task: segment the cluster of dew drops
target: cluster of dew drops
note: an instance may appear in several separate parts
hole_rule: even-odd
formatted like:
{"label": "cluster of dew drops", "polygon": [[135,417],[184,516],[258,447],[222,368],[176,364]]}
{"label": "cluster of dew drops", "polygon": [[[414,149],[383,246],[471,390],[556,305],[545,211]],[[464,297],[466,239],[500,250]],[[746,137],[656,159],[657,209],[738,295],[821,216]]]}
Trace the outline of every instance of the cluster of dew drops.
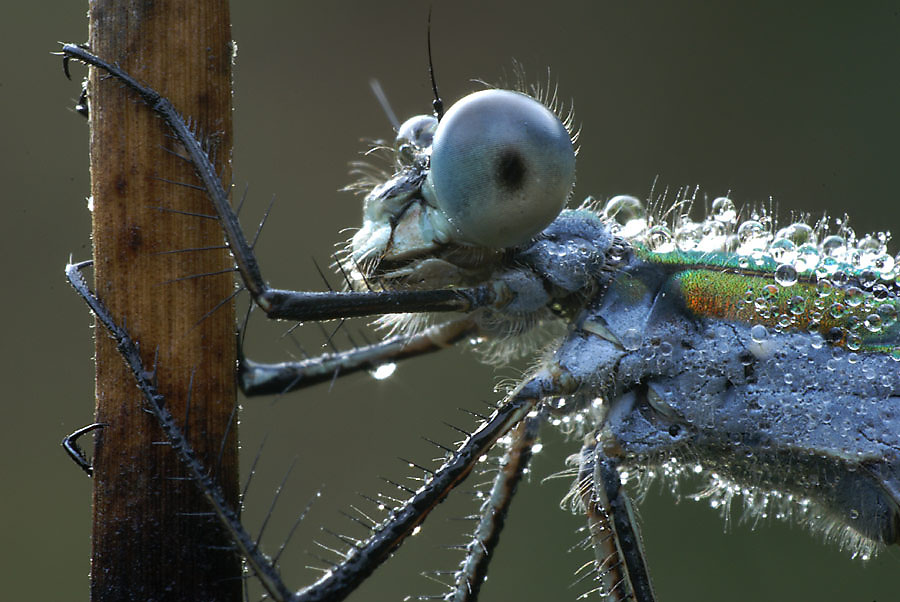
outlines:
{"label": "cluster of dew drops", "polygon": [[[762,208],[752,209],[746,219],[741,219],[732,200],[726,197],[715,197],[705,218],[697,222],[689,216],[693,198],[675,204],[667,212],[648,211],[643,202],[632,196],[621,195],[611,198],[599,212],[621,238],[641,244],[652,253],[663,254],[678,252],[735,254],[740,268],[751,270],[774,266],[772,284],[764,288],[762,296],[752,290],[746,291],[744,302],[753,305],[757,315],[769,321],[776,310],[774,331],[782,332],[798,326],[799,315],[808,314],[807,331],[816,331],[818,321],[827,316],[842,321],[846,348],[852,352],[860,349],[864,335],[877,334],[897,323],[900,294],[900,254],[892,255],[887,251],[890,232],[879,232],[858,237],[845,217],[833,220],[824,217],[812,226],[804,218],[778,229],[771,213]],[[774,308],[771,302],[779,292],[778,287],[792,287],[801,277],[816,284],[816,295],[812,300],[799,294],[791,297],[786,308]],[[756,324],[750,334],[758,342],[768,336],[768,329],[762,324]],[[900,361],[900,345],[895,345],[889,355],[896,361]],[[844,291],[840,299],[834,294],[836,290]]]}

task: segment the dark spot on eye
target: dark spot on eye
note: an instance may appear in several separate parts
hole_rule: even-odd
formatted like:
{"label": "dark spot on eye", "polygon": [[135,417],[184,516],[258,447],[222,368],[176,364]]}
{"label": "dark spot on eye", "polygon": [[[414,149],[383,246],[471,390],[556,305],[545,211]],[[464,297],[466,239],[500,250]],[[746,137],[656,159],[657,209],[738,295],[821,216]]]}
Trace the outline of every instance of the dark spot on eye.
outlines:
{"label": "dark spot on eye", "polygon": [[679,425],[675,424],[674,424],[669,427],[668,432],[670,436],[675,437],[679,435],[681,429]]}
{"label": "dark spot on eye", "polygon": [[504,189],[510,191],[516,191],[523,187],[525,179],[527,175],[527,167],[520,153],[511,149],[505,149],[496,160],[495,168],[496,180],[499,186]]}

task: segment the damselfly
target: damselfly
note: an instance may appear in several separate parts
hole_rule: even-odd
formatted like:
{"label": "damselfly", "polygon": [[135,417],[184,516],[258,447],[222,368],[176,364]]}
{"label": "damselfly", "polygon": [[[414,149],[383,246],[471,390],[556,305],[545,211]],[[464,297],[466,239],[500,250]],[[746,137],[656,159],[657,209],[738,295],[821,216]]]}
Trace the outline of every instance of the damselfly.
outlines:
{"label": "damselfly", "polygon": [[[612,338],[608,338],[610,337],[610,333],[606,332],[602,332],[600,333],[594,333],[597,334],[602,334],[602,336],[606,336],[608,341],[612,343],[616,342],[612,339],[616,339],[620,337],[615,336],[614,332]],[[623,346],[626,350],[627,349],[632,345],[630,343],[626,343],[623,340],[619,339],[618,342],[619,343],[623,344]],[[862,317],[861,320],[861,322],[865,322],[865,319],[868,318],[868,313],[867,315]],[[754,306],[754,311],[758,311],[759,309]],[[753,297],[755,298],[751,301],[755,302],[756,301],[756,297]],[[659,234],[659,231],[657,231],[657,234]],[[762,291],[762,293],[765,293],[765,291]],[[789,323],[787,326],[791,326]],[[771,293],[774,295],[775,295],[775,293]],[[746,289],[745,291],[742,292],[746,292]],[[633,336],[633,332],[632,335],[630,336]],[[721,204],[720,207],[721,209]],[[746,267],[748,266],[743,266]],[[651,238],[650,240],[652,240]],[[665,242],[664,240],[663,242]],[[764,265],[763,267],[765,267]],[[802,311],[801,313],[803,313]],[[766,319],[768,319],[767,317]],[[758,340],[757,342],[759,342]],[[664,411],[663,413],[665,413]],[[780,304],[780,301],[779,302]],[[711,351],[711,348],[710,349]],[[649,397],[648,398],[649,400]]]}

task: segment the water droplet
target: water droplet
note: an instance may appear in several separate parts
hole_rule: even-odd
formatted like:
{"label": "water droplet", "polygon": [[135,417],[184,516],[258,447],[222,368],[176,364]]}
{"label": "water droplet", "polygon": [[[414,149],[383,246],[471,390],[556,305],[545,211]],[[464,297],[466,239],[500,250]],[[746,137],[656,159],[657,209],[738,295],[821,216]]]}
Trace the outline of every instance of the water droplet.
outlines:
{"label": "water droplet", "polygon": [[846,251],[846,242],[843,237],[836,235],[831,235],[822,240],[821,249],[824,255],[840,260],[842,259]]}
{"label": "water droplet", "polygon": [[369,374],[376,380],[384,380],[393,375],[397,367],[395,363],[384,363],[386,364],[381,364],[374,368],[369,370]]}
{"label": "water droplet", "polygon": [[877,272],[882,278],[887,278],[893,271],[896,264],[894,259],[890,254],[885,253],[874,258],[871,263],[871,268]]}
{"label": "water droplet", "polygon": [[774,301],[777,296],[779,292],[779,288],[773,284],[767,284],[762,288],[761,295],[764,300],[768,302]]}
{"label": "water droplet", "polygon": [[874,333],[879,332],[882,328],[882,322],[880,314],[870,314],[865,317],[864,324],[867,330]]}
{"label": "water droplet", "polygon": [[761,324],[756,324],[751,328],[750,333],[751,338],[755,343],[760,343],[768,339],[769,335],[767,330],[765,326]]}
{"label": "water droplet", "polygon": [[675,250],[672,233],[666,226],[658,225],[650,228],[646,236],[646,245],[651,252],[660,253],[669,253]]}
{"label": "water droplet", "polygon": [[624,348],[629,351],[633,351],[639,349],[642,343],[642,334],[637,328],[628,328],[620,339]]}
{"label": "water droplet", "polygon": [[820,258],[818,248],[817,246],[810,244],[806,244],[798,247],[797,254],[794,264],[798,271],[802,272],[815,270],[819,264]]}
{"label": "water droplet", "polygon": [[791,286],[797,283],[798,276],[797,271],[792,265],[786,264],[782,264],[777,267],[775,273],[775,281],[782,286]]}
{"label": "water droplet", "polygon": [[877,311],[882,320],[884,327],[888,328],[892,326],[897,322],[898,314],[897,306],[890,302],[885,302],[878,306]]}
{"label": "water droplet", "polygon": [[735,224],[737,217],[737,213],[733,202],[728,197],[719,197],[713,200],[711,207],[710,217],[720,222],[727,224]]}
{"label": "water droplet", "polygon": [[786,238],[776,238],[769,247],[769,254],[775,261],[781,264],[793,264],[797,256],[796,245]]}
{"label": "water droplet", "polygon": [[799,295],[795,295],[790,299],[788,304],[788,308],[791,314],[796,315],[803,314],[806,308],[806,299]]}
{"label": "water droplet", "polygon": [[688,219],[683,219],[680,224],[676,227],[674,234],[676,246],[683,251],[690,251],[695,250],[703,239],[703,231],[701,225]]}
{"label": "water droplet", "polygon": [[747,220],[738,227],[739,253],[749,254],[755,251],[759,252],[765,250],[769,239],[769,233],[760,221],[752,220]]}
{"label": "water droplet", "polygon": [[864,289],[870,290],[876,284],[878,280],[878,276],[873,270],[869,269],[864,269],[859,275],[859,280]]}
{"label": "water droplet", "polygon": [[619,227],[618,234],[625,238],[634,238],[640,236],[647,228],[646,211],[641,201],[635,197],[627,195],[619,195],[610,199],[606,204],[603,211],[603,218],[614,221]]}
{"label": "water droplet", "polygon": [[776,233],[776,238],[785,238],[789,240],[797,246],[808,244],[816,245],[817,241],[813,228],[803,222],[796,222],[786,227],[781,229]]}
{"label": "water droplet", "polygon": [[845,290],[845,302],[851,307],[856,307],[860,305],[864,300],[865,296],[863,292],[860,288],[851,286]]}
{"label": "water droplet", "polygon": [[848,311],[845,305],[841,303],[834,303],[829,309],[829,313],[832,318],[839,319],[845,316]]}
{"label": "water droplet", "polygon": [[883,243],[871,234],[867,234],[860,240],[856,246],[859,250],[865,254],[880,254],[884,252],[884,247]]}
{"label": "water droplet", "polygon": [[817,350],[822,348],[824,344],[824,338],[819,333],[815,332],[810,334],[810,345],[812,348]]}

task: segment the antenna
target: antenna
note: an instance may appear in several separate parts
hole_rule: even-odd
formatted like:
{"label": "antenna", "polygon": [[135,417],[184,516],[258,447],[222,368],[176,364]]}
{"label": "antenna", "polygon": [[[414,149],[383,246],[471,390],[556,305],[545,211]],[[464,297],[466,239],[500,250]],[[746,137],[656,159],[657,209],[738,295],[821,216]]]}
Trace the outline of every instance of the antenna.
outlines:
{"label": "antenna", "polygon": [[435,79],[432,59],[431,38],[431,21],[432,7],[429,8],[427,23],[427,43],[428,65],[431,82],[434,95],[433,106],[434,113],[438,121],[442,119],[444,112],[443,102],[439,95]]}

